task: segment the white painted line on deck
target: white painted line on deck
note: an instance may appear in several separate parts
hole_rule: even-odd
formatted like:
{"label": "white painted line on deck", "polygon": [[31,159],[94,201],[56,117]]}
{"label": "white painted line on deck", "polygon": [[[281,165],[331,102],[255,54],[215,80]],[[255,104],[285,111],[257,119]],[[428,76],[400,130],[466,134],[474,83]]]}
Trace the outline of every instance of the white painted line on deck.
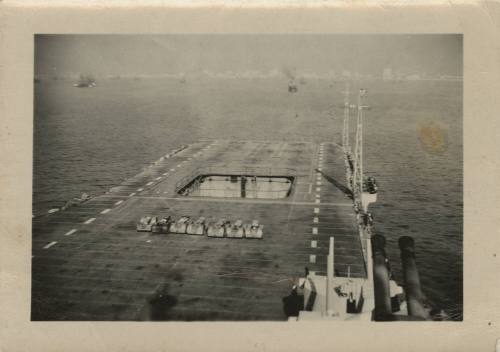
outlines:
{"label": "white painted line on deck", "polygon": [[129,197],[131,197],[137,194],[134,192],[130,194],[129,193]]}
{"label": "white painted line on deck", "polygon": [[123,201],[124,200],[120,200],[116,202],[115,205],[116,206],[120,205]]}
{"label": "white painted line on deck", "polygon": [[162,176],[167,176],[168,174],[168,172],[166,172],[162,174],[164,175]]}
{"label": "white painted line on deck", "polygon": [[321,172],[322,171],[322,167],[320,167],[317,169]]}
{"label": "white painted line on deck", "polygon": [[317,248],[317,242],[318,241],[315,240],[311,241],[311,248]]}
{"label": "white painted line on deck", "polygon": [[156,180],[160,180],[163,178],[160,176],[156,178],[154,179]]}
{"label": "white painted line on deck", "polygon": [[149,182],[145,185],[148,186],[149,186],[153,184],[153,182]]}
{"label": "white painted line on deck", "polygon": [[179,164],[175,167],[179,168],[183,165]]}
{"label": "white painted line on deck", "polygon": [[316,255],[310,255],[309,261],[311,262],[309,263],[316,263]]}
{"label": "white painted line on deck", "polygon": [[320,202],[320,199],[316,199],[315,202],[317,204],[321,203]]}
{"label": "white painted line on deck", "polygon": [[171,173],[172,172],[176,170],[173,168],[170,169]]}
{"label": "white painted line on deck", "polygon": [[320,198],[322,196],[320,194],[316,194],[315,196],[316,198]]}
{"label": "white painted line on deck", "polygon": [[321,186],[322,184],[322,182],[321,181],[317,181],[316,184],[317,186]]}
{"label": "white painted line on deck", "polygon": [[73,229],[64,234],[64,236],[68,236],[76,232],[78,230],[75,229]]}
{"label": "white painted line on deck", "polygon": [[320,209],[318,208],[314,208],[314,212],[315,214],[319,214]]}
{"label": "white painted line on deck", "polygon": [[320,186],[319,188],[318,186],[316,189],[316,192],[320,192],[321,190]]}
{"label": "white painted line on deck", "polygon": [[312,234],[318,234],[318,228],[317,227],[313,227],[312,230]]}
{"label": "white painted line on deck", "polygon": [[111,209],[107,208],[109,209],[103,209],[105,210],[101,211],[101,214],[105,214],[111,211]]}
{"label": "white painted line on deck", "polygon": [[51,247],[56,244],[57,244],[57,241],[52,241],[54,242],[51,242],[43,247],[43,249],[47,249]]}
{"label": "white painted line on deck", "polygon": [[143,188],[138,188],[137,191],[139,192],[143,191]]}
{"label": "white painted line on deck", "polygon": [[85,224],[89,224],[96,220],[96,218],[91,218],[87,220],[83,223]]}
{"label": "white painted line on deck", "polygon": [[318,223],[319,221],[318,217],[314,217],[313,219],[313,223]]}

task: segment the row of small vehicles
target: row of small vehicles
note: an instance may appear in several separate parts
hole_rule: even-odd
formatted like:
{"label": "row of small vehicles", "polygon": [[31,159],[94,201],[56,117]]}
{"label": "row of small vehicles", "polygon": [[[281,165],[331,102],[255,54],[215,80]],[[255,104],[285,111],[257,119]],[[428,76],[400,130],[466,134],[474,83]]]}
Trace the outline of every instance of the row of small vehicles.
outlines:
{"label": "row of small vehicles", "polygon": [[163,234],[173,233],[195,235],[205,235],[211,237],[246,238],[250,238],[263,239],[263,225],[259,224],[258,219],[251,222],[244,223],[240,220],[233,222],[223,219],[207,221],[203,216],[195,220],[187,216],[183,216],[176,220],[170,216],[161,218],[154,216],[143,216],[137,225],[137,231],[144,232],[149,232]]}

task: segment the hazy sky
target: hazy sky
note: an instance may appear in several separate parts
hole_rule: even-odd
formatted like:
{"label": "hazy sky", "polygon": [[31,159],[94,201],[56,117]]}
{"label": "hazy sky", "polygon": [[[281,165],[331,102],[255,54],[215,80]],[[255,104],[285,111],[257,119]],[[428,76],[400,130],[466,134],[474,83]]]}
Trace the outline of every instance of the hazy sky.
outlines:
{"label": "hazy sky", "polygon": [[205,70],[216,72],[232,71],[237,72],[256,70],[265,72],[273,69],[322,74],[332,70],[340,73],[344,69],[359,73],[380,75],[384,67],[389,67],[404,74],[413,73],[435,75],[462,75],[462,35],[154,35],[37,35],[35,39],[35,72],[39,74],[54,72],[61,74],[73,73],[112,74],[147,74],[199,72]]}

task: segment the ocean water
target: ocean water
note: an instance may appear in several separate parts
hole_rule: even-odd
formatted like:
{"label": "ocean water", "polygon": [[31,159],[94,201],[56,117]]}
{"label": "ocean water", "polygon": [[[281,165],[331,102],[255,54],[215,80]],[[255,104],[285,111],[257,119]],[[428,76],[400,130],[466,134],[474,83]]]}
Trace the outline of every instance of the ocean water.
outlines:
{"label": "ocean water", "polygon": [[[92,195],[101,194],[137,173],[165,153],[181,145],[202,139],[287,139],[341,142],[344,82],[309,80],[299,85],[297,93],[288,93],[286,79],[251,79],[246,80],[197,78],[183,82],[174,79],[112,80],[99,81],[96,88],[74,88],[69,80],[45,81],[35,84],[33,198],[33,214],[46,213],[49,209],[62,206],[69,200],[85,192]],[[378,202],[370,207],[374,218],[376,232],[387,238],[387,252],[396,279],[402,279],[397,240],[402,235],[412,235],[416,242],[417,260],[424,292],[432,303],[444,309],[456,320],[462,319],[463,158],[462,123],[462,82],[425,81],[393,82],[368,81],[351,83],[351,92],[362,86],[368,89],[367,105],[371,108],[364,114],[364,172],[376,177],[379,185]]]}

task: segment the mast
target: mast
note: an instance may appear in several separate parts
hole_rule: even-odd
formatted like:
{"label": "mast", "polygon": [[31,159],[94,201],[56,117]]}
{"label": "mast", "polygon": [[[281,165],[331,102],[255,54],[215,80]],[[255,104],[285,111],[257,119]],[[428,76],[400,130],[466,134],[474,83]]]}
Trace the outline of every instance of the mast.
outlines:
{"label": "mast", "polygon": [[350,115],[349,96],[349,86],[347,82],[346,85],[346,89],[344,92],[344,111],[343,132],[343,148],[345,153],[346,153],[350,152],[349,139],[349,119]]}
{"label": "mast", "polygon": [[363,190],[363,125],[363,109],[367,107],[362,104],[362,98],[366,96],[366,89],[360,89],[358,94],[357,111],[357,118],[356,139],[354,164],[355,168],[354,173],[354,178],[355,192],[356,198],[359,203],[361,202],[361,197]]}

